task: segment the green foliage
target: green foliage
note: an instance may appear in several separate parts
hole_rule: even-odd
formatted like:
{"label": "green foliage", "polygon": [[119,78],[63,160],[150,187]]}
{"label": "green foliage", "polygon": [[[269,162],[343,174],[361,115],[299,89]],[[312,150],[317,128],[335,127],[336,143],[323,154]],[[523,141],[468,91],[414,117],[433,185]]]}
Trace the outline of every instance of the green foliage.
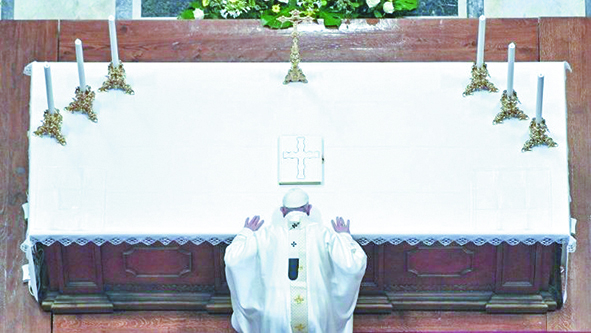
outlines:
{"label": "green foliage", "polygon": [[181,12],[178,18],[181,19],[195,19],[193,12],[193,9],[185,9],[185,10]]}
{"label": "green foliage", "polygon": [[395,0],[394,5],[395,11],[408,11],[416,9],[418,0]]}
{"label": "green foliage", "polygon": [[339,27],[341,24],[342,20],[342,16],[340,13],[321,10],[319,13],[319,18],[323,19],[324,21],[324,25],[327,27]]}
{"label": "green foliage", "polygon": [[[296,9],[315,19],[321,19],[326,27],[339,27],[343,19],[399,17],[402,13],[416,9],[418,0],[381,0],[376,4],[376,0],[255,0],[200,0],[191,2],[188,8],[179,14],[178,19],[195,19],[194,11],[198,9],[202,11],[205,19],[237,18],[242,19],[260,19],[263,25],[275,29],[283,29],[292,26],[291,22],[282,23],[276,19],[282,16],[290,16],[290,11]],[[390,13],[384,11],[385,3]],[[202,12],[197,11],[197,16]],[[372,7],[368,6],[368,1]]]}

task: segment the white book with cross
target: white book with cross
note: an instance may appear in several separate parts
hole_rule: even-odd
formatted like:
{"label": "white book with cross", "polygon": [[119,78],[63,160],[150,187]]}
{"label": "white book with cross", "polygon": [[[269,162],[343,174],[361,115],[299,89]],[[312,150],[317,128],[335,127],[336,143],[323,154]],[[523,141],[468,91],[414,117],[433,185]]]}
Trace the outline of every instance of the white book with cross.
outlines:
{"label": "white book with cross", "polygon": [[323,178],[323,139],[319,136],[280,136],[279,140],[278,161],[278,180],[280,185],[295,184],[322,184]]}

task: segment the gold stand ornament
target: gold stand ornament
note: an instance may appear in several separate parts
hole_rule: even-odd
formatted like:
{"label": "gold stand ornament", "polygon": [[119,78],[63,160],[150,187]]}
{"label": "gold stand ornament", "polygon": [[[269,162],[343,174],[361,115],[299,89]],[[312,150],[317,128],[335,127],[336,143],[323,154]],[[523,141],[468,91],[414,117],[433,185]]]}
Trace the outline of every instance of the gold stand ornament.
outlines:
{"label": "gold stand ornament", "polygon": [[546,135],[548,129],[544,120],[543,117],[540,123],[536,123],[536,118],[533,118],[529,127],[530,133],[530,139],[526,141],[522,149],[522,152],[531,151],[533,147],[541,145],[545,145],[549,147],[555,147],[558,145],[553,139]]}
{"label": "gold stand ornament", "polygon": [[134,94],[134,92],[130,85],[125,82],[125,71],[123,67],[123,63],[120,62],[117,67],[113,66],[113,63],[109,63],[108,72],[107,80],[103,84],[98,90],[102,92],[113,89],[118,89],[122,90],[126,93],[132,95]]}
{"label": "gold stand ornament", "polygon": [[473,92],[481,90],[487,90],[490,92],[498,92],[498,88],[495,87],[493,83],[488,80],[489,75],[486,64],[483,64],[479,69],[475,63],[471,71],[472,76],[471,79],[471,83],[467,87],[463,95],[464,97],[472,94]]}
{"label": "gold stand ornament", "polygon": [[62,119],[62,115],[60,114],[58,109],[54,109],[54,113],[50,113],[49,109],[44,112],[44,119],[42,125],[33,133],[38,136],[48,135],[56,139],[62,146],[66,146],[66,141],[64,137],[61,132]]}
{"label": "gold stand ornament", "polygon": [[95,92],[92,91],[90,86],[87,86],[83,92],[79,87],[76,88],[75,93],[76,97],[73,102],[70,103],[69,106],[65,107],[65,110],[72,112],[78,111],[86,114],[91,121],[96,122],[98,121],[97,115],[93,110],[93,102],[95,98]]}
{"label": "gold stand ornament", "polygon": [[517,118],[521,120],[525,120],[529,118],[524,112],[517,107],[517,103],[520,103],[515,90],[510,97],[507,95],[507,91],[505,90],[501,98],[501,112],[497,114],[497,115],[493,121],[493,124],[498,124],[502,123],[506,119],[513,118]]}
{"label": "gold stand ornament", "polygon": [[290,55],[291,67],[287,74],[283,83],[287,84],[291,82],[301,82],[306,83],[308,82],[303,72],[299,66],[300,59],[299,44],[299,37],[300,35],[297,29],[299,23],[304,22],[309,22],[313,21],[313,18],[307,15],[302,15],[303,13],[295,9],[290,12],[291,16],[289,17],[281,16],[276,19],[282,23],[289,22],[293,23],[292,40],[291,52]]}

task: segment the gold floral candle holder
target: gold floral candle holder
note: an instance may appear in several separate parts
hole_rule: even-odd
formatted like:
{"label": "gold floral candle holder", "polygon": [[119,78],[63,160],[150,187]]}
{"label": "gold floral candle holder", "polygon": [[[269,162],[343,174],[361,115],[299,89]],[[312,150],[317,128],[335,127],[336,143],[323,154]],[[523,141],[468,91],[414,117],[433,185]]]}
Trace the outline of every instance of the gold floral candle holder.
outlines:
{"label": "gold floral candle holder", "polygon": [[511,96],[507,96],[507,91],[505,90],[501,98],[501,112],[497,114],[497,115],[493,121],[493,124],[498,124],[503,123],[504,119],[515,118],[522,120],[525,120],[529,118],[524,112],[517,107],[517,103],[520,103],[516,93],[514,90]]}
{"label": "gold floral candle holder", "polygon": [[63,118],[58,109],[54,109],[54,111],[52,114],[49,109],[44,111],[44,119],[42,123],[34,133],[36,135],[41,137],[47,135],[56,139],[62,146],[66,146],[66,141],[61,131],[61,127]]}
{"label": "gold floral candle holder", "polygon": [[295,9],[290,12],[291,16],[289,17],[282,16],[276,19],[282,23],[289,22],[293,23],[292,39],[292,43],[290,55],[291,68],[289,69],[288,73],[285,78],[283,83],[287,84],[291,82],[299,82],[308,83],[307,79],[303,72],[299,66],[300,61],[299,40],[300,35],[297,29],[299,23],[304,22],[311,22],[313,18]]}
{"label": "gold floral candle holder", "polygon": [[557,143],[545,133],[548,131],[544,118],[538,123],[534,117],[531,122],[529,127],[530,133],[530,138],[525,143],[522,149],[522,152],[531,151],[533,147],[543,145],[550,147],[556,147]]}
{"label": "gold floral candle holder", "polygon": [[79,87],[76,88],[74,101],[69,104],[65,109],[66,110],[72,112],[81,112],[86,114],[90,120],[96,123],[98,120],[96,113],[93,110],[93,104],[96,94],[92,91],[90,86],[87,86],[83,92]]}
{"label": "gold floral candle holder", "polygon": [[125,82],[125,71],[123,67],[123,63],[120,62],[118,66],[113,66],[113,63],[109,63],[108,72],[107,80],[103,84],[98,90],[104,92],[108,90],[117,89],[122,90],[126,93],[132,95],[134,94],[134,92],[130,85]]}
{"label": "gold floral candle holder", "polygon": [[470,95],[472,95],[475,91],[486,90],[490,92],[498,92],[498,88],[496,88],[494,84],[487,79],[490,77],[486,64],[483,64],[479,69],[476,64],[473,64],[471,72],[471,81],[463,94],[464,97]]}

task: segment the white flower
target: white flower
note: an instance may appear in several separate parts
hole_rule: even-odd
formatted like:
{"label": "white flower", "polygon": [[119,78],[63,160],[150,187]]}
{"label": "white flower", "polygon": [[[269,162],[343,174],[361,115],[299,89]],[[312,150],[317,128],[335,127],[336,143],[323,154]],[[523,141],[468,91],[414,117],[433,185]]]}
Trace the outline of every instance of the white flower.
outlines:
{"label": "white flower", "polygon": [[289,3],[289,0],[277,0],[280,2],[287,4]]}
{"label": "white flower", "polygon": [[388,14],[392,14],[394,11],[394,7],[392,2],[388,1],[384,3],[383,7],[383,11]]}
{"label": "white flower", "polygon": [[196,8],[193,12],[195,19],[203,19],[204,17],[204,13],[202,9]]}
{"label": "white flower", "polygon": [[372,8],[376,6],[380,3],[380,0],[366,0],[366,2],[369,8]]}

